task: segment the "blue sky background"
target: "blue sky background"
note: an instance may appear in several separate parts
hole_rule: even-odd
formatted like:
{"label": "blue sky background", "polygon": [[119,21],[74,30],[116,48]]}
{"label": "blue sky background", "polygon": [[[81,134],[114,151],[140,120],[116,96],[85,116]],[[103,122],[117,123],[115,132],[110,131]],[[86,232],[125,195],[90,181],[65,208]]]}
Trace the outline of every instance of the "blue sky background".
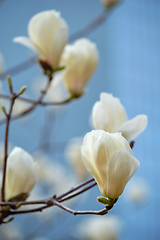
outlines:
{"label": "blue sky background", "polygon": [[[57,114],[55,123],[53,123],[53,133],[50,141],[56,141],[67,142],[71,137],[83,136],[92,129],[89,125],[89,118],[93,104],[99,99],[99,95],[102,91],[111,93],[120,99],[126,110],[130,119],[141,113],[148,115],[148,126],[145,132],[136,139],[135,146],[133,150],[134,154],[141,164],[136,176],[142,176],[147,180],[151,190],[151,198],[147,205],[137,208],[127,204],[124,200],[122,196],[112,211],[123,219],[125,225],[121,240],[150,239],[160,239],[159,220],[160,210],[159,206],[160,198],[160,170],[159,147],[160,140],[159,135],[160,129],[159,125],[160,119],[160,47],[160,2],[157,0],[124,0],[121,4],[112,11],[106,22],[93,32],[87,36],[91,41],[96,42],[100,57],[99,65],[94,75],[87,86],[88,93],[81,98],[67,105],[64,112]],[[6,70],[14,66],[34,55],[32,51],[20,45],[12,43],[12,39],[17,36],[27,36],[27,26],[28,22],[33,15],[41,11],[55,9],[61,12],[61,16],[65,19],[69,26],[70,35],[79,30],[98,16],[102,12],[103,8],[99,0],[63,0],[53,1],[29,0],[25,1],[15,0],[4,0],[0,6],[0,51],[4,57]],[[41,130],[45,121],[46,109],[38,107],[32,117],[26,121],[16,121],[12,122],[10,130],[10,140],[15,146],[19,146],[28,151],[36,147],[39,143],[42,132]],[[84,217],[72,216],[69,214],[65,214],[65,219],[61,225],[62,219],[54,225],[55,227],[47,233],[49,239],[64,239],[71,239],[68,234]],[[35,63],[32,67],[12,77],[13,81],[14,89],[18,91],[23,84],[28,86],[26,94],[33,97],[32,85],[34,78],[41,75],[41,68]],[[95,202],[98,191],[96,187],[92,192],[87,202],[83,202],[76,206],[79,209],[98,209],[102,206]],[[49,154],[50,157],[54,157],[63,162],[64,157],[62,148],[62,154],[55,154],[52,150]],[[0,125],[0,140],[3,141],[4,135],[4,125]],[[7,91],[5,80],[3,80],[3,89]],[[29,224],[28,231],[34,227]],[[20,221],[23,217],[21,216],[16,218]],[[41,235],[43,235],[43,229],[41,229]]]}

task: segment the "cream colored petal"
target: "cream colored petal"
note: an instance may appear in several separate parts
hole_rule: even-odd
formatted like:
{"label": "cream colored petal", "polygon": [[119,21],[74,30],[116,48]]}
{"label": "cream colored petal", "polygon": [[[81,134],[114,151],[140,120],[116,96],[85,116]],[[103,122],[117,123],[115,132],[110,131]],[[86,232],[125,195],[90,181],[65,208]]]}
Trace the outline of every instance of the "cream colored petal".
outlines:
{"label": "cream colored petal", "polygon": [[102,183],[100,178],[97,172],[97,168],[96,170],[94,163],[93,165],[90,160],[85,157],[85,155],[83,155],[83,150],[82,152],[82,159],[85,166],[89,173],[90,173],[97,183],[100,189],[102,189]]}
{"label": "cream colored petal", "polygon": [[60,59],[64,48],[68,40],[68,28],[66,27],[61,27],[57,32],[54,37],[52,42],[50,56],[51,65],[55,70],[59,65]]}
{"label": "cream colored petal", "polygon": [[111,156],[118,150],[125,150],[126,152],[126,143],[128,144],[126,140],[127,139],[124,139],[120,133],[111,133],[105,132],[105,140],[106,150],[108,157],[109,160]]}
{"label": "cream colored petal", "polygon": [[60,14],[54,10],[50,11],[44,11],[37,14],[32,17],[28,25],[28,33],[33,43],[45,56],[48,55],[49,52],[51,48],[53,38],[55,34],[61,26]]}
{"label": "cream colored petal", "polygon": [[36,183],[36,179],[35,164],[30,154],[29,154],[22,149],[17,147],[15,147],[10,154],[7,161],[6,183],[6,200],[7,200],[21,193],[29,193],[32,189]]}
{"label": "cream colored petal", "polygon": [[[44,11],[39,13],[32,17],[32,18],[29,23],[28,28],[28,33],[40,56],[40,59],[47,61],[54,69],[57,68],[60,56],[58,56],[57,53],[61,54],[63,48],[66,43],[68,35],[68,27],[65,21],[61,18],[60,13],[54,10],[50,10],[52,11]],[[55,54],[55,58],[54,60],[54,55],[51,54]]]}
{"label": "cream colored petal", "polygon": [[108,115],[108,126],[109,132],[113,132],[112,133],[116,132],[117,128],[122,124],[122,121],[124,117],[123,114],[124,114],[124,110],[122,115],[122,108],[119,99],[112,96],[112,94],[107,94],[109,93],[102,92],[100,95],[100,100],[104,106]]}
{"label": "cream colored petal", "polygon": [[109,124],[108,114],[103,103],[99,101],[95,103],[92,110],[92,119],[93,125],[95,129],[101,129],[108,132],[110,131]]}
{"label": "cream colored petal", "polygon": [[18,43],[23,45],[31,49],[36,52],[37,52],[37,50],[30,39],[26,37],[20,36],[22,37],[15,37],[13,40],[14,43]]}
{"label": "cream colored petal", "polygon": [[98,52],[96,48],[96,45],[94,44],[90,41],[87,39],[83,38],[78,40],[74,42],[74,44],[66,46],[62,55],[61,61],[61,65],[63,65],[67,68],[65,68],[66,72],[65,79],[66,86],[69,92],[71,93],[75,93],[80,94],[82,93],[85,86],[85,85],[95,70],[96,67],[98,62]]}
{"label": "cream colored petal", "polygon": [[104,180],[105,194],[106,196],[114,199],[119,197],[122,193],[127,183],[137,170],[140,164],[138,160],[132,155],[125,151],[121,150],[115,152],[108,162],[107,177],[107,187]]}
{"label": "cream colored petal", "polygon": [[122,134],[128,141],[131,140],[135,139],[140,133],[144,131],[148,123],[148,117],[145,115],[139,115],[135,117],[134,118],[123,123],[117,130],[117,131],[122,132]]}

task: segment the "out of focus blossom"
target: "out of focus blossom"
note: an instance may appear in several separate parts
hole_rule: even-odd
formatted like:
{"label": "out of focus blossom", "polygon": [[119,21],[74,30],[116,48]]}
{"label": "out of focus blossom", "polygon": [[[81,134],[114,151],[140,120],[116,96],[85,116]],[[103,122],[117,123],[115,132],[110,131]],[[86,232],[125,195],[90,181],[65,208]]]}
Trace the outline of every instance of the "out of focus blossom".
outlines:
{"label": "out of focus blossom", "polygon": [[127,183],[134,174],[138,168],[140,164],[138,160],[134,157],[127,141],[124,137],[122,137],[120,133],[109,133],[102,130],[93,130],[85,135],[83,142],[82,148],[81,149],[83,161],[87,169],[93,177],[97,183],[101,193],[104,197],[108,197],[114,199],[118,198],[122,194],[125,187]]}
{"label": "out of focus blossom", "polygon": [[17,224],[12,222],[12,223],[7,224],[3,224],[3,227],[0,228],[0,233],[1,239],[10,240],[22,240],[23,238],[23,236],[20,228],[18,224],[17,226]]}
{"label": "out of focus blossom", "polygon": [[38,13],[31,18],[28,25],[28,34],[30,38],[24,37],[17,37],[13,39],[14,42],[19,43],[28,47],[38,53],[42,66],[47,69],[47,66],[53,70],[57,69],[59,67],[59,63],[60,59],[63,49],[66,44],[68,40],[68,27],[65,21],[61,18],[60,13],[54,10],[47,10],[49,11],[45,11]]}
{"label": "out of focus blossom", "polygon": [[132,179],[132,180],[128,185],[125,191],[125,195],[124,193],[125,198],[133,203],[133,204],[138,205],[146,203],[150,200],[151,195],[151,191],[149,185],[145,179],[138,177],[140,178],[136,177],[138,178]]}
{"label": "out of focus blossom", "polygon": [[28,196],[30,192],[33,188],[36,182],[36,177],[35,164],[30,154],[26,152],[22,149],[18,147],[15,147],[9,155],[7,161],[6,181],[6,201],[16,197],[21,194],[22,195],[28,197]]}
{"label": "out of focus blossom", "polygon": [[124,107],[118,98],[112,96],[112,94],[107,94],[109,93],[102,92],[100,95],[100,101],[97,101],[94,105],[92,111],[92,116],[93,124],[95,129],[101,129],[107,132],[113,133],[117,132],[121,132],[123,136],[124,137],[129,141],[135,139],[140,133],[144,131],[147,125],[148,121],[148,119],[146,115],[142,114],[137,116],[130,120],[129,121]]}
{"label": "out of focus blossom", "polygon": [[63,76],[67,90],[73,96],[79,96],[84,93],[84,88],[86,84],[89,80],[93,74],[97,66],[98,62],[98,53],[96,45],[89,40],[84,38],[77,40],[74,44],[65,46],[61,59],[60,65],[65,67],[64,71],[63,72]]}
{"label": "out of focus blossom", "polygon": [[78,228],[79,233],[82,237],[82,239],[89,240],[118,240],[121,232],[123,228],[123,224],[120,220],[120,219],[113,215],[108,215],[101,217],[102,216],[90,217],[81,222]]}
{"label": "out of focus blossom", "polygon": [[51,188],[54,189],[54,193],[59,194],[63,193],[63,191],[67,191],[68,190],[72,187],[74,186],[74,181],[71,182],[66,170],[64,166],[55,160],[51,160],[41,153],[35,153],[35,154],[34,158],[37,163],[36,165],[37,177],[37,181],[42,184],[48,186],[51,190]]}
{"label": "out of focus blossom", "polygon": [[[69,94],[65,87],[61,72],[60,72],[56,74],[55,73],[53,81],[50,84],[50,86],[44,98],[44,102],[60,103],[64,101],[69,98]],[[39,76],[41,77],[36,77],[33,82],[32,89],[35,95],[39,96],[40,92],[44,89],[46,85],[48,80],[46,76]],[[51,110],[61,110],[65,108],[67,106],[64,104],[57,104],[53,105],[49,105],[48,108]]]}
{"label": "out of focus blossom", "polygon": [[88,173],[82,159],[81,154],[81,147],[83,140],[82,138],[75,138],[71,140],[70,141],[67,146],[66,149],[65,153],[68,161],[72,167],[76,174],[80,179],[84,179],[88,174]]}

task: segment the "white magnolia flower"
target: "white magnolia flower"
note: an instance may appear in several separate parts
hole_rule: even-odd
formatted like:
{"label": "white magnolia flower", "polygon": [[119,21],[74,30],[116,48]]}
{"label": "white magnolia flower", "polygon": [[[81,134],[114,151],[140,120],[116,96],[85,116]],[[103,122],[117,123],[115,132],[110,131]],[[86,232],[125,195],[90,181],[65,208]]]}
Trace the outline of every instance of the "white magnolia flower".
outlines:
{"label": "white magnolia flower", "polygon": [[84,90],[84,88],[89,79],[90,79],[96,68],[98,63],[98,52],[95,44],[90,41],[90,40],[84,38],[77,40],[74,44],[70,45],[66,45],[63,52],[60,65],[65,67],[64,74],[64,79],[66,86],[67,90],[69,91],[71,95],[76,95],[78,96],[82,94]]}
{"label": "white magnolia flower", "polygon": [[36,177],[35,164],[31,155],[22,149],[18,147],[15,147],[9,155],[8,159],[7,160],[6,182],[6,201],[21,194],[29,194],[30,192],[33,188],[36,182]]}
{"label": "white magnolia flower", "polygon": [[29,22],[28,27],[28,34],[30,38],[30,39],[26,37],[17,37],[13,39],[14,42],[19,43],[28,47],[37,52],[39,56],[39,60],[40,60],[46,63],[54,70],[59,66],[59,63],[60,59],[63,49],[66,44],[68,40],[68,27],[65,21],[61,18],[60,13],[54,10],[49,10],[51,11],[44,11],[37,14],[33,16]]}
{"label": "white magnolia flower", "polygon": [[82,138],[74,138],[70,140],[66,148],[65,153],[68,161],[70,165],[71,165],[75,172],[78,177],[84,179],[87,175],[88,173],[82,160],[81,151],[81,147],[83,140]]}
{"label": "white magnolia flower", "polygon": [[123,136],[124,137],[129,141],[135,139],[140,133],[144,131],[147,125],[148,121],[148,119],[146,115],[142,114],[137,116],[130,120],[129,121],[124,107],[118,98],[112,96],[112,94],[107,94],[109,93],[102,92],[100,95],[100,101],[97,101],[94,105],[92,111],[92,118],[93,124],[95,129],[101,129],[107,132],[113,133],[116,132],[121,132]]}
{"label": "white magnolia flower", "polygon": [[93,177],[97,183],[101,193],[104,197],[108,197],[114,199],[118,198],[122,194],[126,184],[134,174],[138,168],[140,164],[138,160],[132,155],[131,149],[126,139],[122,137],[121,133],[109,133],[102,130],[93,130],[85,135],[81,149],[82,157],[85,165],[87,169]]}
{"label": "white magnolia flower", "polygon": [[96,218],[94,217],[93,216],[88,218],[83,221],[82,222],[78,228],[79,233],[83,236],[83,239],[92,240],[116,240],[118,239],[123,227],[123,225],[119,218],[113,215],[108,215],[103,217],[99,216],[96,216]]}

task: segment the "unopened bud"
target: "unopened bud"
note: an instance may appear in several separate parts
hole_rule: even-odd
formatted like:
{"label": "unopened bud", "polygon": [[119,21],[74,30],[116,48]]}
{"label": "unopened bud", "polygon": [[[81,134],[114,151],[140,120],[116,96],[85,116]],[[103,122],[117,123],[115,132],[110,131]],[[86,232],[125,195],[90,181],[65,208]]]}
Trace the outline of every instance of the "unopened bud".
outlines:
{"label": "unopened bud", "polygon": [[27,86],[24,86],[20,89],[19,94],[20,95],[22,95],[27,88]]}
{"label": "unopened bud", "polygon": [[7,109],[3,106],[1,106],[1,108],[4,114],[7,115],[6,110]]}
{"label": "unopened bud", "polygon": [[7,77],[7,82],[9,87],[12,87],[12,81],[10,76],[8,74]]}

